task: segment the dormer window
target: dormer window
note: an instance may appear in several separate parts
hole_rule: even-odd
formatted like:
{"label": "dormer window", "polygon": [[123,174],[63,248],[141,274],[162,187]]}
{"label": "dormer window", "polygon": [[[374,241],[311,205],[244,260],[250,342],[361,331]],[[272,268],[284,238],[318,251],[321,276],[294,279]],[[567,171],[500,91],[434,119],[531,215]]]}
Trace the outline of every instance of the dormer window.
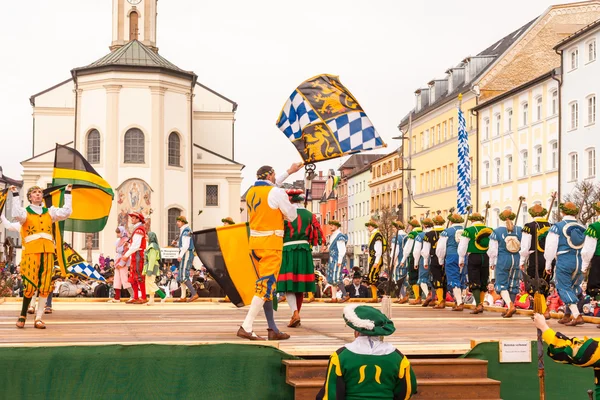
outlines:
{"label": "dormer window", "polygon": [[430,104],[432,104],[435,100],[435,85],[431,85],[430,88]]}
{"label": "dormer window", "polygon": [[421,94],[419,92],[416,96],[417,102],[416,108],[417,112],[420,111],[420,110],[422,106],[421,98]]}

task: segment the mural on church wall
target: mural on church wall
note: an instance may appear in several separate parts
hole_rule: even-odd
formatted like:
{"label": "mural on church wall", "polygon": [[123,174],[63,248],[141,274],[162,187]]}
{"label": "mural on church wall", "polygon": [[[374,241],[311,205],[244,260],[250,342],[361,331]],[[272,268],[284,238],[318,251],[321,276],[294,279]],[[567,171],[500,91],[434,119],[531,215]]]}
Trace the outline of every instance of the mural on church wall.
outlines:
{"label": "mural on church wall", "polygon": [[143,214],[145,218],[147,232],[151,231],[151,215],[153,211],[151,207],[151,198],[152,190],[148,184],[143,180],[134,178],[125,181],[118,187],[116,196],[117,200],[118,220],[118,226],[124,226],[129,232],[131,229],[128,214],[132,212],[139,212]]}

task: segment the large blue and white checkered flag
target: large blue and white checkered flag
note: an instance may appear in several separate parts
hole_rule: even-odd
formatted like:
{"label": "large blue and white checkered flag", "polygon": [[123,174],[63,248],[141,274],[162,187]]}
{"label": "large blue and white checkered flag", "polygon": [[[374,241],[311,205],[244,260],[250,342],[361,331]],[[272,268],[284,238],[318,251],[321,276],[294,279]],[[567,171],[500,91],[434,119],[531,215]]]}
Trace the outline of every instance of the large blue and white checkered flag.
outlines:
{"label": "large blue and white checkered flag", "polygon": [[467,207],[471,204],[471,166],[469,145],[465,119],[459,104],[458,113],[458,157],[457,188],[457,213],[464,215],[468,213]]}
{"label": "large blue and white checkered flag", "polygon": [[311,163],[336,158],[345,155],[386,146],[362,108],[348,90],[341,83],[338,77],[330,75],[319,75],[304,82],[295,90],[285,103],[276,123],[278,127],[295,146],[306,163]]}
{"label": "large blue and white checkered flag", "polygon": [[67,268],[69,272],[75,274],[82,275],[87,278],[99,281],[105,281],[105,278],[96,271],[93,267],[86,263],[81,263],[74,265]]}

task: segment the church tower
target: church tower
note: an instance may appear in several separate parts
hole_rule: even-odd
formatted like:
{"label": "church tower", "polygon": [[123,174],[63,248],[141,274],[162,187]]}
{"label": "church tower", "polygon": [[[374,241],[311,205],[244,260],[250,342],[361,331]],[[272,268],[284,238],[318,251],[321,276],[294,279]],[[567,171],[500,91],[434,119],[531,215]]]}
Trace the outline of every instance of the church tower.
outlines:
{"label": "church tower", "polygon": [[110,48],[111,52],[121,47],[133,40],[138,40],[155,52],[159,51],[156,44],[157,10],[157,0],[113,0],[112,15],[112,42]]}

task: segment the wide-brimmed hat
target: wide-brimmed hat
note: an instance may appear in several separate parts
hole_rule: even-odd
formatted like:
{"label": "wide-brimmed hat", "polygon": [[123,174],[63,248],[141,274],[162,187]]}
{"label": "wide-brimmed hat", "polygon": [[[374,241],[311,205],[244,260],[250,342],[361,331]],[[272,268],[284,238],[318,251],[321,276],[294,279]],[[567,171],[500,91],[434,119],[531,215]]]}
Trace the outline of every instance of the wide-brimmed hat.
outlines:
{"label": "wide-brimmed hat", "polygon": [[595,202],[597,203],[592,204],[593,209],[597,212],[600,213],[600,202]]}
{"label": "wide-brimmed hat", "polygon": [[361,278],[362,278],[362,276],[360,272],[361,271],[354,271],[352,278],[354,279]]}
{"label": "wide-brimmed hat", "polygon": [[407,223],[410,225],[415,228],[419,227],[421,226],[420,222],[416,219],[412,219]]}
{"label": "wide-brimmed hat", "polygon": [[393,221],[392,224],[395,228],[401,230],[405,229],[405,226],[403,222],[401,221]]}
{"label": "wide-brimmed hat", "polygon": [[461,215],[454,213],[448,216],[448,220],[453,223],[462,223],[464,222],[464,218]]}
{"label": "wide-brimmed hat", "polygon": [[221,219],[221,222],[225,224],[233,225],[235,224],[234,220],[230,217],[226,217],[226,218]]}
{"label": "wide-brimmed hat", "polygon": [[529,214],[533,217],[543,217],[548,213],[547,209],[543,207],[539,204],[535,204],[528,210]]}
{"label": "wide-brimmed hat", "polygon": [[379,310],[367,305],[356,305],[352,304],[345,307],[343,311],[343,317],[347,325],[353,329],[364,335],[371,336],[389,336],[395,332],[395,328],[394,323]]}
{"label": "wide-brimmed hat", "polygon": [[562,203],[559,205],[559,209],[566,215],[575,216],[579,214],[579,207],[574,204],[575,203],[569,202],[565,202],[567,203]]}
{"label": "wide-brimmed hat", "polygon": [[176,221],[179,221],[185,224],[188,224],[188,222],[185,216],[178,216],[176,219]]}
{"label": "wide-brimmed hat", "polygon": [[434,216],[432,220],[433,220],[434,225],[439,226],[443,225],[446,222],[442,215],[437,215],[435,216]]}
{"label": "wide-brimmed hat", "polygon": [[341,227],[341,223],[339,221],[333,220],[329,220],[327,223],[327,225],[335,226],[335,227],[339,228]]}
{"label": "wide-brimmed hat", "polygon": [[369,227],[370,226],[374,228],[378,228],[379,225],[375,220],[371,219],[371,220],[366,223],[365,222],[365,227]]}
{"label": "wide-brimmed hat", "polygon": [[502,221],[506,221],[507,219],[512,221],[516,218],[516,214],[509,209],[506,209],[499,214],[499,219]]}
{"label": "wide-brimmed hat", "polygon": [[476,212],[470,215],[469,214],[468,220],[471,221],[479,221],[483,222],[484,220],[484,216],[483,216],[479,213]]}
{"label": "wide-brimmed hat", "polygon": [[145,223],[145,219],[143,215],[141,213],[137,212],[133,212],[128,214],[131,217],[135,217],[139,219],[141,221],[139,222]]}
{"label": "wide-brimmed hat", "polygon": [[425,227],[433,227],[434,223],[432,219],[430,218],[426,218],[422,220],[422,225]]}

